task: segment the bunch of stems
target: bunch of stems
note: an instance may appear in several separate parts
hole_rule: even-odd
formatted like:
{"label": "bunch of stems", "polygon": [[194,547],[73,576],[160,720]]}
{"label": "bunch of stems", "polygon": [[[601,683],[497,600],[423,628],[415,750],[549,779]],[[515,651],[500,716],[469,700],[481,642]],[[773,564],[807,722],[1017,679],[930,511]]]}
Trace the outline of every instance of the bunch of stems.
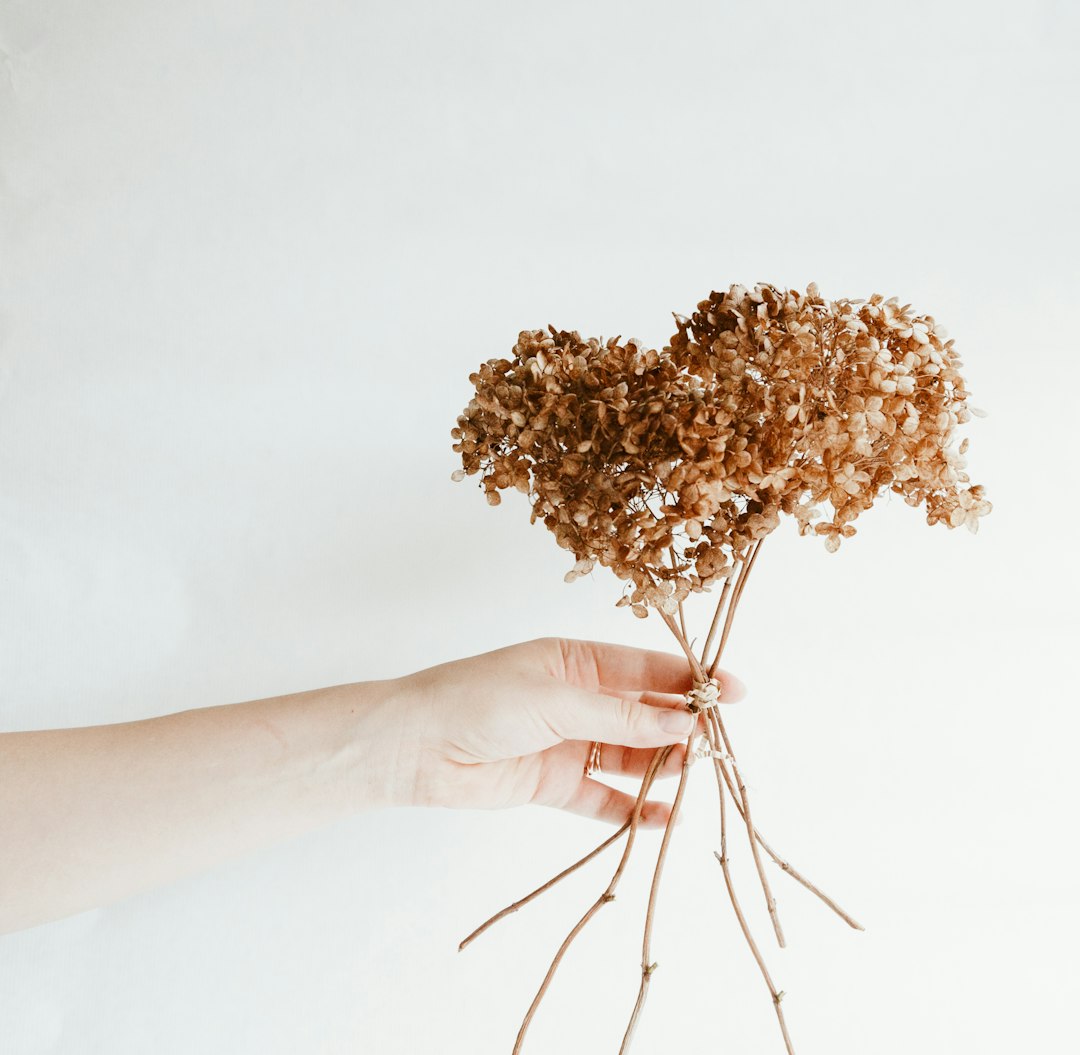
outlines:
{"label": "bunch of stems", "polygon": [[[696,750],[697,728],[689,735],[679,781],[654,867],[644,923],[639,990],[618,1054],[627,1055],[657,966],[652,959],[651,945],[656,905],[671,839],[681,808],[691,768],[698,756],[711,758],[719,798],[720,850],[714,853],[720,865],[727,894],[741,930],[768,989],[788,1055],[795,1054],[781,1005],[784,994],[775,986],[734,889],[728,858],[727,805],[729,796],[745,830],[776,940],[782,948],[786,943],[762,855],[763,851],[780,869],[811,892],[854,930],[864,928],[834,901],[776,853],[764,839],[752,816],[748,793],[719,707],[711,704],[700,711],[706,747]],[[498,921],[522,908],[626,836],[626,844],[609,884],[563,939],[523,1020],[513,1048],[513,1055],[520,1054],[530,1025],[569,946],[602,907],[615,899],[615,892],[633,851],[644,803],[656,777],[673,748],[658,748],[644,775],[631,815],[624,824],[593,850],[536,889],[486,920],[459,944],[461,951]],[[681,603],[677,616],[658,612],[686,656],[696,690],[705,687],[717,674],[742,594],[763,542],[757,541],[723,586],[701,654],[695,654],[687,635],[685,617]],[[693,707],[693,696],[688,694],[688,706]]]}

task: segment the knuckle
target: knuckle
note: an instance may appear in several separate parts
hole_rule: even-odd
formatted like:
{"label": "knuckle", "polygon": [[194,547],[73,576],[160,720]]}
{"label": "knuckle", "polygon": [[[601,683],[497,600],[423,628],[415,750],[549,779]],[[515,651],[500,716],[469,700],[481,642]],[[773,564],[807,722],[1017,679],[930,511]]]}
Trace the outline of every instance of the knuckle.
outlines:
{"label": "knuckle", "polygon": [[640,706],[632,701],[623,698],[613,697],[613,707],[616,718],[620,726],[632,731],[637,729],[640,724]]}

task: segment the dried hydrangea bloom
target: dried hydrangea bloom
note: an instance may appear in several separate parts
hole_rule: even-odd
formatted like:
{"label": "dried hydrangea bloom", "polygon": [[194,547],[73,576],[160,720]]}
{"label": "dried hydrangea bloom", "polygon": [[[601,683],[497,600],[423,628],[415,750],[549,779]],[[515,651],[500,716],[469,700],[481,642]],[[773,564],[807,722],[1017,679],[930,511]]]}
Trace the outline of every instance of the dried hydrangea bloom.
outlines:
{"label": "dried hydrangea bloom", "polygon": [[[685,575],[676,585],[677,572],[664,564],[682,518],[661,511],[672,495],[661,478],[686,458],[691,440],[714,434],[708,403],[698,380],[684,371],[670,355],[642,348],[637,342],[583,340],[576,332],[556,331],[522,331],[511,360],[492,360],[470,377],[477,391],[453,432],[464,466],[459,475],[479,473],[490,503],[497,504],[500,491],[513,486],[530,495],[533,512],[578,559],[568,579],[588,572],[597,560],[634,585],[633,603],[670,604],[677,587],[682,597],[693,587]],[[714,561],[706,576],[709,582],[723,574],[723,566]],[[721,447],[727,438],[716,434]]]}
{"label": "dried hydrangea bloom", "polygon": [[[912,505],[926,504],[929,522],[975,528],[991,507],[964,472],[963,450],[952,447],[953,431],[971,415],[953,343],[933,320],[876,295],[867,301],[825,301],[812,284],[804,294],[763,285],[711,294],[690,318],[676,316],[678,331],[662,351],[555,330],[521,332],[511,359],[490,360],[469,378],[477,391],[452,432],[464,466],[454,477],[479,474],[489,502],[499,504],[501,491],[513,487],[530,496],[533,521],[540,518],[577,560],[567,580],[586,574],[598,561],[627,582],[629,591],[619,602],[644,617],[648,604],[671,613],[683,598],[727,577],[753,544],[776,528],[781,512],[794,516],[801,532],[821,535],[831,552],[855,532],[853,521],[884,491],[898,492]],[[827,503],[829,519],[812,524]]]}
{"label": "dried hydrangea bloom", "polygon": [[[751,290],[735,285],[725,293],[712,293],[689,320],[681,320],[670,349],[677,359],[706,380],[715,378],[752,457],[751,463],[727,477],[729,489],[796,516],[800,531],[823,535],[830,551],[855,532],[853,522],[886,489],[901,494],[910,505],[926,505],[929,522],[977,529],[978,518],[991,510],[980,487],[970,487],[961,449],[953,447],[954,429],[972,416],[954,345],[934,319],[876,295],[865,301],[825,301],[812,284],[804,295],[762,284]],[[811,522],[826,502],[832,507],[829,521],[812,526]]]}

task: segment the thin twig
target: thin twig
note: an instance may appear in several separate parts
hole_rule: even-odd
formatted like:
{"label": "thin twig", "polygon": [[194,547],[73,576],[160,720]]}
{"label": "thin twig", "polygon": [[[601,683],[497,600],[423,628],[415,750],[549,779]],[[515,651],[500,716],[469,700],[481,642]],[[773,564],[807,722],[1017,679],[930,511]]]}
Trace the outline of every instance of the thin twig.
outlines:
{"label": "thin twig", "polygon": [[794,1050],[781,1006],[784,992],[776,990],[763,959],[751,934],[740,906],[734,892],[726,856],[722,856],[714,851],[714,853],[721,865],[725,881],[736,916],[765,980],[770,992],[787,1051],[790,1055],[794,1055]]}
{"label": "thin twig", "polygon": [[491,917],[472,932],[459,944],[459,951],[463,950],[472,942],[498,921],[515,912],[554,886],[559,882],[586,864],[620,839],[629,829],[631,821],[627,820],[616,832],[583,857],[521,899],[506,907]]}
{"label": "thin twig", "polygon": [[743,560],[733,582],[731,582],[732,588],[723,623],[723,628],[715,654],[706,668],[710,677],[714,677],[725,648],[738,601],[741,596],[743,580],[748,571],[749,564],[753,554],[752,550],[751,557]]}
{"label": "thin twig", "polygon": [[[755,825],[751,825],[754,839],[779,867],[816,896],[831,909],[853,929],[864,930],[863,926],[847,913],[833,900],[776,853],[760,834]],[[722,655],[738,603],[741,598],[745,583],[763,540],[759,540],[745,565],[740,571],[736,590],[732,597],[724,633],[716,656],[710,665],[710,677],[715,676],[716,667]],[[726,766],[720,765],[734,804],[745,822],[746,818],[740,798]],[[717,734],[724,733],[723,738],[729,754],[733,756],[729,740],[721,726]],[[712,636],[720,611],[720,605],[714,618],[714,628],[709,631]],[[771,892],[766,892],[767,903],[771,898]],[[759,860],[755,850],[755,861]]]}
{"label": "thin twig", "polygon": [[681,646],[689,662],[694,680],[699,684],[704,684],[707,679],[702,668],[688,642],[673,618],[667,613],[660,609],[656,609]]}
{"label": "thin twig", "polygon": [[[780,947],[785,947],[786,943],[776,908],[776,904],[759,851],[751,816],[749,800],[744,781],[741,777],[727,733],[718,711],[712,710],[713,715],[731,760],[731,768],[737,784],[742,807],[740,811],[744,820],[751,851],[759,877],[776,938]],[[747,580],[762,546],[763,539],[759,539],[754,544],[750,553],[739,574],[729,603],[723,631],[715,657],[709,670],[709,678],[713,677],[725,649],[733,621]]]}
{"label": "thin twig", "polygon": [[759,851],[751,815],[749,799],[744,780],[741,775],[722,719],[716,709],[711,709],[710,714],[729,756],[732,773],[737,786],[742,807],[740,811],[745,824],[752,854],[758,874],[775,934],[780,947],[785,947],[786,943],[776,908],[776,901],[771,889]]}
{"label": "thin twig", "polygon": [[853,929],[860,931],[866,930],[863,926],[846,912],[830,897],[819,888],[799,873],[786,861],[781,859],[760,836],[757,832],[760,845],[781,869],[817,897]]}
{"label": "thin twig", "polygon": [[651,960],[651,939],[656,903],[661,879],[672,833],[679,814],[690,768],[693,762],[692,746],[696,733],[696,726],[687,739],[686,750],[679,782],[658,854],[650,891],[643,936],[641,969],[642,973],[638,996],[618,1054],[624,1055],[629,1049],[637,1022],[645,1002],[651,977],[658,965]]}
{"label": "thin twig", "polygon": [[536,995],[526,1013],[516,1039],[512,1055],[519,1055],[530,1023],[545,994],[560,963],[571,943],[603,905],[615,900],[615,891],[628,861],[634,844],[643,804],[657,772],[672,751],[672,745],[657,749],[644,776],[629,822],[628,839],[618,865],[606,889],[567,935],[557,951]]}
{"label": "thin twig", "polygon": [[[686,620],[685,616],[683,603],[680,599],[678,603],[678,610],[679,622],[683,635],[688,637]],[[674,546],[668,548],[673,571],[678,574],[679,568]]]}
{"label": "thin twig", "polygon": [[[770,858],[789,876],[817,897],[846,923],[855,930],[863,931],[865,928],[818,887],[796,870],[790,863],[779,856],[766,841],[755,824],[754,829],[755,839]],[[724,762],[719,759],[714,759],[714,763],[719,767],[732,798],[732,802],[740,815],[745,820],[734,782]],[[720,742],[718,731],[715,739]]]}
{"label": "thin twig", "polygon": [[730,575],[725,581],[721,592],[701,655],[700,661],[702,668],[708,670],[712,664],[707,662],[707,657],[716,633],[719,627],[724,605],[732,586],[732,579]]}
{"label": "thin twig", "polygon": [[[721,851],[715,854],[721,866],[730,900],[741,929],[768,987],[782,1033],[788,1055],[795,1055],[781,1006],[781,1001],[784,994],[776,989],[748,925],[735,892],[728,865],[727,850],[726,815],[726,795],[724,782],[720,774],[719,760],[714,758],[720,806],[721,832]],[[715,737],[715,730],[710,728],[708,735],[714,751],[719,751],[719,745]]]}
{"label": "thin twig", "polygon": [[750,555],[740,571],[728,608],[723,630],[717,652],[708,669],[709,677],[714,677],[725,648],[734,618],[746,581],[755,562],[763,542],[763,538],[755,543]]}

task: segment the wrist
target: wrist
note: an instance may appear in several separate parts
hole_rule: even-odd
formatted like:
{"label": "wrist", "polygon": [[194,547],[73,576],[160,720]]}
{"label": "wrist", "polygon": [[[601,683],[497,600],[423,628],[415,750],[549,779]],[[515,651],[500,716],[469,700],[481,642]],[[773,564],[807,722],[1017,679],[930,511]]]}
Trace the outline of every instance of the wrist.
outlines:
{"label": "wrist", "polygon": [[357,809],[420,805],[422,797],[419,789],[423,747],[417,734],[423,723],[418,720],[408,678],[350,684],[346,702],[350,717],[344,749],[349,760],[351,795]]}

